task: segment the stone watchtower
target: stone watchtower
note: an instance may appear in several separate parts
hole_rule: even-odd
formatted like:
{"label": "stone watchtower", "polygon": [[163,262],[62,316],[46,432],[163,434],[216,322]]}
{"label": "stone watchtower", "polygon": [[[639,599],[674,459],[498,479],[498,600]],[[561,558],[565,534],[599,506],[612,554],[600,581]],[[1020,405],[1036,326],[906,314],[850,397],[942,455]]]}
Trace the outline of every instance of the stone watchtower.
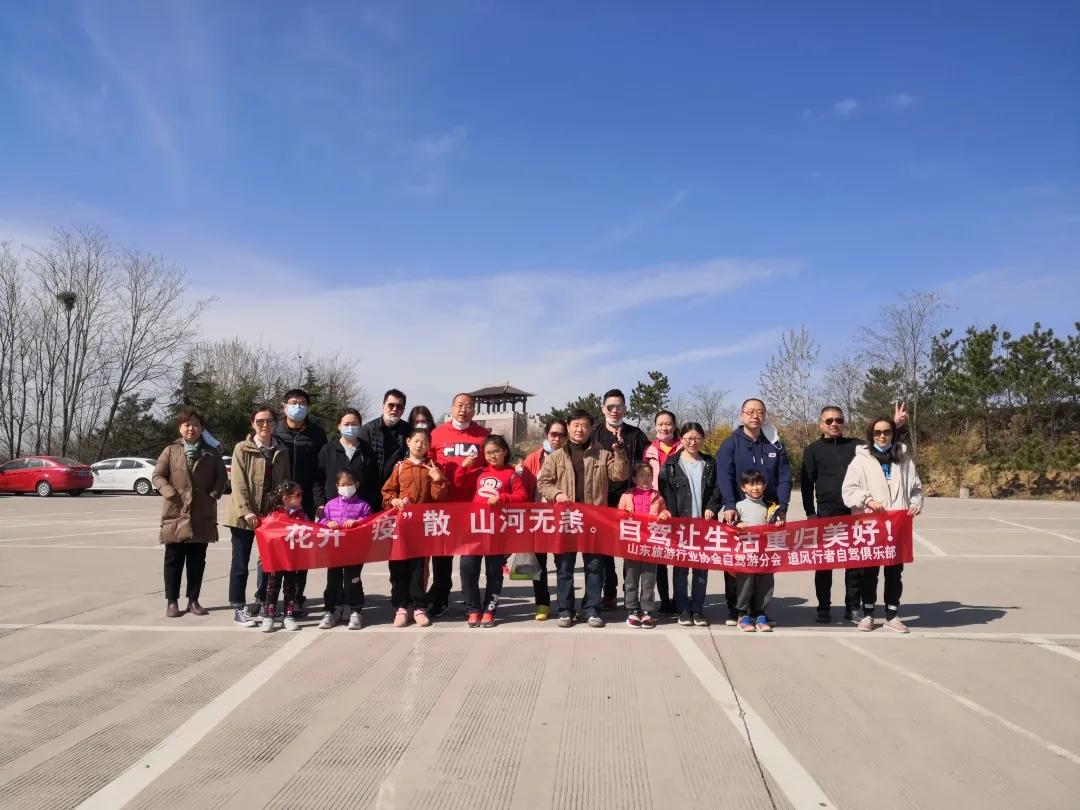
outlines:
{"label": "stone watchtower", "polygon": [[[512,386],[508,381],[501,384],[484,387],[469,393],[474,398],[476,405],[475,421],[495,433],[503,436],[511,446],[525,440],[528,426],[527,399],[535,395]],[[518,412],[519,403],[521,407]]]}

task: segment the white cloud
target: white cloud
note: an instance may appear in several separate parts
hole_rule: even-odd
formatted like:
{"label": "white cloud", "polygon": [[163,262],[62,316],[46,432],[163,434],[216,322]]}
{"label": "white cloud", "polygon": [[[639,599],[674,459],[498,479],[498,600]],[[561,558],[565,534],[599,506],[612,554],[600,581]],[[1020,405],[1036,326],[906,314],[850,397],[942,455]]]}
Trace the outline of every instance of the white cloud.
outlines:
{"label": "white cloud", "polygon": [[658,224],[669,214],[682,204],[688,194],[688,190],[682,188],[661,205],[639,216],[632,220],[610,229],[599,239],[595,247],[608,247],[631,239],[640,233]]}
{"label": "white cloud", "polygon": [[916,101],[916,97],[907,92],[901,92],[890,95],[887,100],[887,103],[891,108],[899,110],[905,109],[913,105]]}
{"label": "white cloud", "polygon": [[855,99],[848,97],[838,101],[832,106],[835,113],[843,117],[848,117],[858,108],[859,104]]}
{"label": "white cloud", "polygon": [[[715,260],[690,264],[668,264],[609,274],[554,272],[515,272],[468,278],[431,278],[360,286],[312,287],[294,281],[307,275],[296,271],[288,287],[260,283],[258,299],[242,288],[193,290],[194,296],[216,293],[220,301],[204,316],[202,332],[204,339],[241,338],[283,349],[299,348],[321,353],[337,352],[357,358],[359,380],[372,392],[395,386],[405,389],[412,403],[425,403],[440,412],[453,391],[506,380],[537,394],[530,409],[538,412],[583,393],[615,385],[630,386],[650,367],[671,368],[712,361],[775,344],[776,330],[768,329],[737,342],[715,344],[710,327],[697,324],[666,330],[665,348],[659,351],[654,339],[655,311],[663,311],[673,318],[680,305],[722,300],[739,289],[795,270],[796,263],[740,260]],[[251,266],[252,275],[234,266],[231,275],[260,278],[275,263],[262,260]]]}
{"label": "white cloud", "polygon": [[410,194],[423,197],[434,196],[440,193],[447,187],[447,163],[462,152],[469,133],[466,127],[459,125],[444,132],[424,137],[413,143],[411,148],[410,175],[405,185],[405,191]]}

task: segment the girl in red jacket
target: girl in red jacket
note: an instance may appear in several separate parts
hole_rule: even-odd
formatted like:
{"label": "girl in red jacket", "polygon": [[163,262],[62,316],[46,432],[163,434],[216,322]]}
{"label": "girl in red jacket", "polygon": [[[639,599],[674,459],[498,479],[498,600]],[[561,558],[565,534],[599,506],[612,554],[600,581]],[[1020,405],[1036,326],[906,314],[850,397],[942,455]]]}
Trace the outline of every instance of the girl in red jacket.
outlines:
{"label": "girl in red jacket", "polygon": [[[507,555],[463,555],[460,559],[459,575],[466,606],[468,627],[492,627],[495,623],[495,613],[501,594],[503,582],[503,568],[507,559]],[[522,475],[507,463],[510,450],[505,438],[491,434],[484,442],[483,451],[486,466],[482,468],[476,480],[476,489],[472,503],[490,505],[527,502],[527,495]],[[482,604],[479,587],[481,560],[483,561],[486,575],[486,586]],[[455,486],[462,486],[468,472],[459,467],[455,472]]]}

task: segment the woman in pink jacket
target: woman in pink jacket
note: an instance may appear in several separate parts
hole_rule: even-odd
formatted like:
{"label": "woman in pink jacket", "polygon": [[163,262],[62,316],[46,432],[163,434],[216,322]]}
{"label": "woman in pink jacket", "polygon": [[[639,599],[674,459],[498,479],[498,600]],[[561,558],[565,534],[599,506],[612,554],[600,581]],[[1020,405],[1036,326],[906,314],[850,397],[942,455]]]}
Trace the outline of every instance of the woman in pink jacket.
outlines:
{"label": "woman in pink jacket", "polygon": [[[677,419],[671,411],[663,410],[656,415],[654,422],[656,438],[645,451],[644,458],[652,468],[654,489],[659,487],[660,473],[668,459],[678,454],[682,447],[677,431]],[[668,565],[656,565],[656,589],[660,599],[658,612],[663,615],[675,615],[677,611],[674,601],[671,597],[669,586]]]}
{"label": "woman in pink jacket", "polygon": [[[627,559],[624,563],[624,601],[627,612],[627,624],[632,627],[654,628],[656,564]],[[618,509],[637,516],[650,516],[665,520],[671,516],[663,498],[655,488],[651,466],[646,461],[635,464],[632,473],[633,487],[622,494],[618,504]]]}

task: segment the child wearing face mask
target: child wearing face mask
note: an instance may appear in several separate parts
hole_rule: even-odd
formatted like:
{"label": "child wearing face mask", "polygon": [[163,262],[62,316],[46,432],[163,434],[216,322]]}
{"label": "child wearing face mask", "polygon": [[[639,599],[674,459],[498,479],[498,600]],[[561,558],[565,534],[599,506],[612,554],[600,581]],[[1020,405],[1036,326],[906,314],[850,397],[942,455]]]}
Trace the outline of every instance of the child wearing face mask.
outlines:
{"label": "child wearing face mask", "polygon": [[[349,613],[348,630],[359,630],[362,626],[361,612],[364,602],[364,592],[361,578],[362,564],[327,569],[327,584],[324,593],[324,613],[318,629],[331,629],[337,622],[337,601],[340,594],[343,599],[342,616]],[[338,496],[326,503],[320,523],[331,529],[351,529],[372,514],[371,506],[357,494],[357,481],[355,475],[348,470],[342,469],[337,476],[337,488]]]}
{"label": "child wearing face mask", "polygon": [[[285,630],[294,631],[299,630],[297,611],[297,572],[279,570],[265,575],[265,592],[263,600],[261,631],[267,633],[272,632],[275,628],[275,617],[279,593],[283,593],[285,608],[283,626]],[[287,480],[279,484],[272,494],[269,505],[270,511],[298,520],[307,520],[303,507],[303,490],[295,481]]]}

